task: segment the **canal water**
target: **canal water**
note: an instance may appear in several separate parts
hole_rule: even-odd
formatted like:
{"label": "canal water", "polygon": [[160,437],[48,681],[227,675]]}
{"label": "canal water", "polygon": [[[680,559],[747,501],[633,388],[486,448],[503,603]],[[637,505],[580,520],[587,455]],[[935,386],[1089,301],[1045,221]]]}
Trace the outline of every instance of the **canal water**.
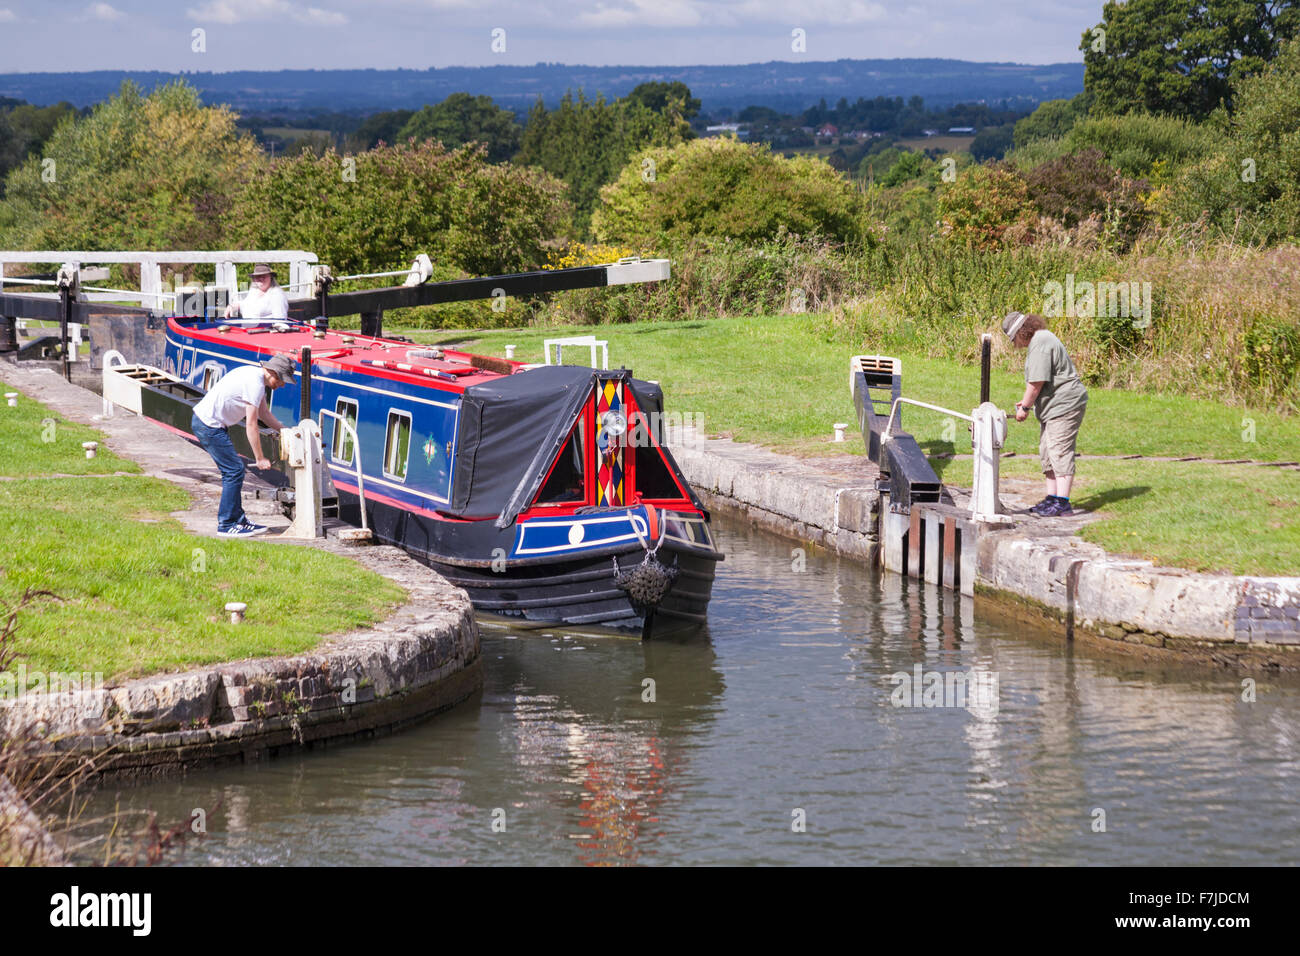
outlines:
{"label": "canal water", "polygon": [[484,629],[485,689],[455,709],[394,736],[99,793],[89,813],[153,808],[163,822],[184,820],[195,807],[207,811],[207,837],[186,847],[181,863],[231,865],[482,864],[1282,864],[1300,859],[1300,685],[1259,676],[1252,703],[1238,673],[1159,666],[1068,646],[1054,634],[972,610],[971,601],[794,544],[723,516],[715,527],[728,560],[720,567],[706,636],[663,642]]}

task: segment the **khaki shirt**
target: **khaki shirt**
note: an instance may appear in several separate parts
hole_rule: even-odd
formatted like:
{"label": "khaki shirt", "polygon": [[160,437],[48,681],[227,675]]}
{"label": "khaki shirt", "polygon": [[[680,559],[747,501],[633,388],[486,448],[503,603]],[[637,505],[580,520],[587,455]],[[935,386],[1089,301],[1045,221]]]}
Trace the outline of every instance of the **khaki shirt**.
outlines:
{"label": "khaki shirt", "polygon": [[1044,382],[1035,403],[1035,413],[1040,422],[1074,412],[1086,406],[1088,394],[1063,344],[1053,333],[1045,329],[1036,332],[1030,342],[1025,367],[1025,383]]}

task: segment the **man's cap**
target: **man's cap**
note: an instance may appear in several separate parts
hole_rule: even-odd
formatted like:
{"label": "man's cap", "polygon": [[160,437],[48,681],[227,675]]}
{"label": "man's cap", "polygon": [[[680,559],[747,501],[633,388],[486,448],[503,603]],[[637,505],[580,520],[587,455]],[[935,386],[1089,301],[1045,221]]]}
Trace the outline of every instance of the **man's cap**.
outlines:
{"label": "man's cap", "polygon": [[262,364],[262,367],[272,372],[283,382],[291,384],[295,383],[294,370],[294,362],[285,355],[275,355]]}
{"label": "man's cap", "polygon": [[251,276],[255,278],[264,275],[268,275],[274,278],[275,272],[266,264],[260,263],[254,265]]}
{"label": "man's cap", "polygon": [[1002,329],[1008,338],[1014,340],[1016,335],[1023,324],[1027,317],[1025,314],[1017,311],[1013,311],[1008,313],[1002,322]]}

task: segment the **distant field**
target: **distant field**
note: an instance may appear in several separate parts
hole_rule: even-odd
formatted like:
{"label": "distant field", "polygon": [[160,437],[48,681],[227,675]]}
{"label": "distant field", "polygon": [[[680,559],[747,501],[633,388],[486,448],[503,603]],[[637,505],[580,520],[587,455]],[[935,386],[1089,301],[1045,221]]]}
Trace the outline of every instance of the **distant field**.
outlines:
{"label": "distant field", "polygon": [[905,146],[915,150],[937,149],[946,152],[953,152],[968,151],[974,137],[973,135],[945,135],[932,136],[898,140],[899,145]]}
{"label": "distant field", "polygon": [[314,133],[327,132],[323,130],[309,128],[287,127],[263,127],[263,133],[268,136],[273,136],[288,140],[297,139],[309,134]]}

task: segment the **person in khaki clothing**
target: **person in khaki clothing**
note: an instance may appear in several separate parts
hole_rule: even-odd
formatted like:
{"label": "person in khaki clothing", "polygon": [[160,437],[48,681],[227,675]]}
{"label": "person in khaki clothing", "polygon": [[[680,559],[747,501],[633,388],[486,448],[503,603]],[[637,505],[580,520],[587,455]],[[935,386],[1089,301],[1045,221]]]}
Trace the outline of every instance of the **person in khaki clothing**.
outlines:
{"label": "person in khaki clothing", "polygon": [[1026,389],[1022,398],[1015,406],[1015,419],[1020,422],[1026,421],[1031,404],[1040,423],[1040,460],[1046,483],[1046,497],[1030,509],[1031,513],[1043,517],[1071,516],[1070,492],[1075,472],[1076,442],[1086,409],[1088,394],[1063,344],[1047,327],[1042,316],[1011,312],[1003,320],[1002,329],[1016,347],[1027,349],[1025,372]]}

